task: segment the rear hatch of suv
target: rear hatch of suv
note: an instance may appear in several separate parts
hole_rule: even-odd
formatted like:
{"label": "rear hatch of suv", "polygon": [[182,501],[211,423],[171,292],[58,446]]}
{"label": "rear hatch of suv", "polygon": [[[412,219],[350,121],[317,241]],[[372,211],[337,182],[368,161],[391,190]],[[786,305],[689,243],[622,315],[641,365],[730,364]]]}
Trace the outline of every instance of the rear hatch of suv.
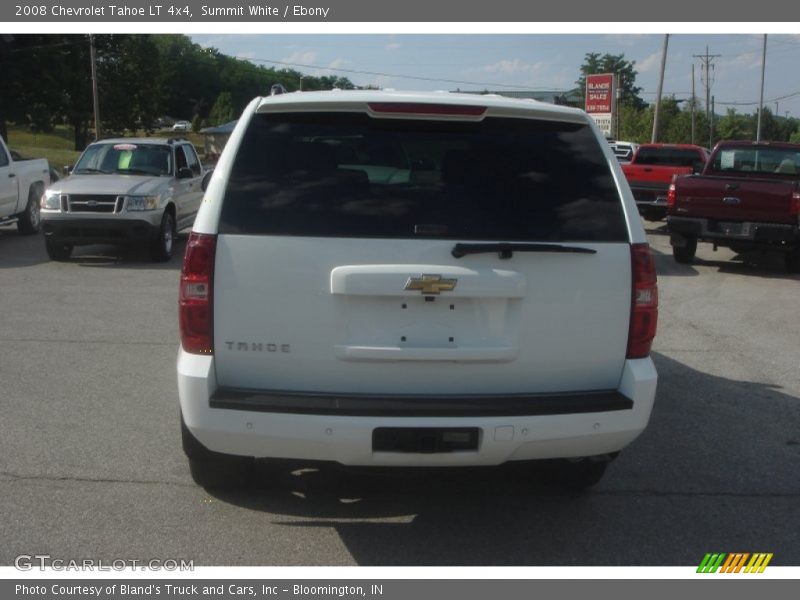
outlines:
{"label": "rear hatch of suv", "polygon": [[216,383],[222,387],[315,393],[414,394],[550,393],[617,389],[625,361],[631,308],[631,246],[620,192],[598,138],[579,112],[565,112],[557,118],[533,111],[510,113],[479,106],[400,103],[343,104],[301,108],[264,101],[242,134],[226,186],[217,235],[213,295]]}

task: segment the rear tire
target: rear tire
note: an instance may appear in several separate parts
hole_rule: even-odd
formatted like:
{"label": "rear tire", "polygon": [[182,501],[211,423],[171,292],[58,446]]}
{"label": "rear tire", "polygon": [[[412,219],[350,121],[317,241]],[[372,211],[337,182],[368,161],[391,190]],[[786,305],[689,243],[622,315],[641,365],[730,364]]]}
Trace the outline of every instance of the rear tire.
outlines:
{"label": "rear tire", "polygon": [[41,227],[40,210],[40,200],[41,192],[38,185],[32,185],[29,191],[28,200],[25,211],[18,217],[17,225],[19,233],[25,235],[30,235],[38,233]]}
{"label": "rear tire", "polygon": [[251,482],[255,464],[254,457],[249,457],[223,454],[209,450],[193,435],[186,425],[181,414],[181,430],[183,450],[187,457],[192,478],[197,485],[208,488],[228,489],[247,486]]}
{"label": "rear tire", "polygon": [[674,260],[681,264],[690,264],[693,260],[695,256],[697,248],[697,239],[695,238],[685,237],[685,247],[672,246]]}
{"label": "rear tire", "polygon": [[73,249],[72,245],[62,243],[51,238],[45,237],[45,245],[47,253],[50,259],[56,261],[65,261],[69,258]]}
{"label": "rear tire", "polygon": [[170,260],[173,254],[174,242],[176,235],[174,218],[171,213],[168,211],[163,214],[158,236],[153,242],[151,249],[151,256],[154,262],[165,262]]}

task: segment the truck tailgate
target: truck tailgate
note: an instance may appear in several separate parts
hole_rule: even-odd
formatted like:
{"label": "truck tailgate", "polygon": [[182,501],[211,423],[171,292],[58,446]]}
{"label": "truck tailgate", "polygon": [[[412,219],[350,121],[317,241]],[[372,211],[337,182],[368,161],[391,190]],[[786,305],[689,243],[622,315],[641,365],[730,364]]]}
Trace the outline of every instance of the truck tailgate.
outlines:
{"label": "truck tailgate", "polygon": [[675,186],[675,203],[674,214],[681,216],[704,218],[737,222],[761,222],[791,224],[797,224],[797,217],[791,213],[792,198],[796,183],[789,181],[782,181],[738,178],[734,179],[712,176],[690,176],[677,179]]}

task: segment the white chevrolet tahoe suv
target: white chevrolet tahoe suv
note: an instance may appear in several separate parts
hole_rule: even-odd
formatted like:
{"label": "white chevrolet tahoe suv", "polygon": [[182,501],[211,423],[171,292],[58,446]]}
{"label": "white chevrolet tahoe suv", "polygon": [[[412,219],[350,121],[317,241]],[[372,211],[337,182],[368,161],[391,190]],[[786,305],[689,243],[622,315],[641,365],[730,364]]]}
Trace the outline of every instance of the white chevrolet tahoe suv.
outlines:
{"label": "white chevrolet tahoe suv", "polygon": [[179,301],[181,340],[177,368],[183,443],[195,482],[208,486],[240,483],[260,456],[325,461],[358,466],[464,466],[547,459],[561,466],[562,481],[581,487],[598,482],[610,460],[647,427],[658,378],[649,354],[658,315],[655,267],[632,196],[608,143],[587,115],[577,109],[493,96],[365,91],[299,92],[255,99],[244,112],[217,165],[190,236],[181,274]]}
{"label": "white chevrolet tahoe suv", "polygon": [[192,225],[203,195],[203,169],[193,145],[183,138],[119,138],[103,140],[90,144],[80,157],[68,177],[50,186],[42,197],[41,216],[47,254],[54,260],[66,260],[75,245],[98,244],[139,245],[148,247],[154,261],[165,261],[171,259],[176,232]]}

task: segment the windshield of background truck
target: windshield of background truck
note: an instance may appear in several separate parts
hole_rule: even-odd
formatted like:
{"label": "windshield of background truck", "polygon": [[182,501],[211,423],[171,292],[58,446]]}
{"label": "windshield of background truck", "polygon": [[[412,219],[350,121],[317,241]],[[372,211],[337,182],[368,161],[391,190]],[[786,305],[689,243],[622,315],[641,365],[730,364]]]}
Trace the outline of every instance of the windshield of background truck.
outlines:
{"label": "windshield of background truck", "polygon": [[116,173],[158,176],[171,174],[171,150],[168,146],[147,144],[117,143],[108,144],[94,144],[88,147],[82,155],[72,171],[76,174],[97,173]]}
{"label": "windshield of background truck", "polygon": [[255,114],[236,153],[221,213],[220,233],[235,234],[288,235],[335,237],[422,238],[493,240],[590,241],[627,242],[627,229],[618,191],[605,156],[591,129],[586,124],[524,119],[487,118],[478,123],[408,119],[374,119],[359,113]]}
{"label": "windshield of background truck", "polygon": [[790,175],[797,175],[800,171],[800,152],[793,149],[769,148],[759,148],[748,147],[744,148],[730,148],[722,149],[716,154],[711,168],[715,171],[734,173],[768,173]]}

